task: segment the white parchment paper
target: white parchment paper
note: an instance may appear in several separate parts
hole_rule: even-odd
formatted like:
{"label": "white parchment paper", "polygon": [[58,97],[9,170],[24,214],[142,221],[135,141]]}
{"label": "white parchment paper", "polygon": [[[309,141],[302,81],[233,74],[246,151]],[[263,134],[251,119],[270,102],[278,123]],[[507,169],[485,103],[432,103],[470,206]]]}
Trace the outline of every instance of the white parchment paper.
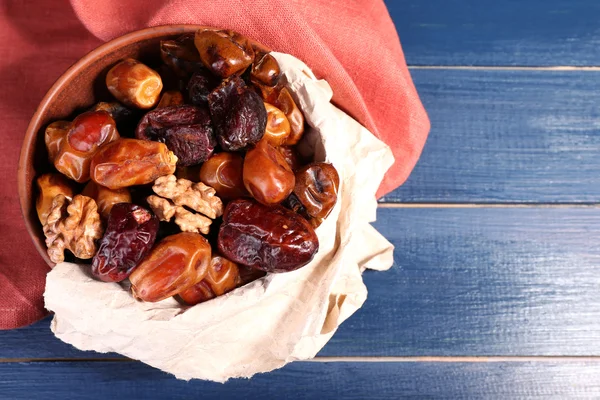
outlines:
{"label": "white parchment paper", "polygon": [[306,65],[291,55],[272,53],[278,61],[290,87],[311,128],[303,145],[315,151],[317,159],[325,159],[336,167],[341,179],[338,201],[335,208],[327,219],[317,230],[320,243],[319,252],[310,264],[294,272],[269,275],[225,295],[193,307],[184,307],[172,299],[156,303],[137,302],[122,285],[96,281],[89,275],[89,266],[66,263],[58,264],[47,276],[45,299],[46,308],[55,314],[50,328],[58,338],[82,350],[118,353],[136,359],[186,380],[196,378],[223,382],[230,378],[245,377],[279,368],[291,361],[312,358],[323,348],[341,323],[361,307],[368,293],[360,274],[367,268],[386,271],[393,263],[393,246],[368,223],[375,220],[377,204],[375,194],[385,172],[394,163],[390,149],[356,121],[330,103],[332,92],[326,81],[317,79]]}

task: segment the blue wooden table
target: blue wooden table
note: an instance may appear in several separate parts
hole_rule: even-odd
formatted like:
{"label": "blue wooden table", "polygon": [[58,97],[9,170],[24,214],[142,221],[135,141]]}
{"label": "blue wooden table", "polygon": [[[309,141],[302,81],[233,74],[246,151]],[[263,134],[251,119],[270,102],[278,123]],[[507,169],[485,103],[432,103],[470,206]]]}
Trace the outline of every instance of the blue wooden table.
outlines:
{"label": "blue wooden table", "polygon": [[366,272],[364,278],[370,294],[365,306],[346,322],[314,361],[293,363],[283,369],[248,380],[234,380],[223,385],[198,381],[182,382],[148,366],[118,356],[78,351],[52,337],[47,320],[20,330],[0,332],[0,399],[52,398],[252,398],[397,398],[405,396],[459,398],[600,397],[600,88],[600,2],[589,0],[388,0],[388,6],[400,35],[413,78],[432,121],[432,131],[420,162],[406,185],[382,199],[375,225],[396,247],[394,268],[387,272]]}

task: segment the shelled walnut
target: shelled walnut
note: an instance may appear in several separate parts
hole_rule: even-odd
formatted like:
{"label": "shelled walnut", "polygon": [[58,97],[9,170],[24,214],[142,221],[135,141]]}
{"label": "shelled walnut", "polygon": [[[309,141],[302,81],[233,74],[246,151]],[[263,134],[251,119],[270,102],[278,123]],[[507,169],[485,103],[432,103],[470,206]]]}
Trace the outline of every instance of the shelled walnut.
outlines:
{"label": "shelled walnut", "polygon": [[96,240],[102,237],[103,229],[95,201],[88,197],[76,194],[70,202],[64,195],[59,194],[54,200],[43,229],[49,256],[52,262],[57,263],[64,261],[64,251],[69,250],[77,257],[83,259],[89,259],[93,257],[97,250]]}
{"label": "shelled walnut", "polygon": [[[215,195],[216,191],[212,188],[202,183],[194,183],[186,179],[177,179],[173,174],[156,179],[152,190],[158,195],[151,195],[146,199],[149,205],[161,221],[169,221],[175,216],[175,221],[182,231],[208,234],[212,220],[222,215],[223,211],[223,204],[220,198]],[[188,208],[197,212],[191,212]]]}

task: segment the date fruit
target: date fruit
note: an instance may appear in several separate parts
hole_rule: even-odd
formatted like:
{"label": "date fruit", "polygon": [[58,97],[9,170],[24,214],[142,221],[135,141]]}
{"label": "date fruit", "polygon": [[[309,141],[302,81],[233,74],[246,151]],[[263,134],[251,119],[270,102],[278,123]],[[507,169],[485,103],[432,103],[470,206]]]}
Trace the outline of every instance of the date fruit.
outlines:
{"label": "date fruit", "polygon": [[111,210],[115,204],[122,203],[131,203],[132,201],[131,195],[128,188],[117,189],[113,190],[100,185],[93,181],[89,181],[83,190],[81,194],[95,200],[99,213],[105,222],[108,218]]}
{"label": "date fruit", "polygon": [[287,118],[290,125],[291,132],[284,144],[287,145],[294,145],[298,143],[302,137],[304,132],[304,116],[296,104],[288,89],[285,87],[278,87],[274,90],[270,90],[268,95],[265,96],[265,91],[262,92],[266,102],[273,105],[282,111]]}
{"label": "date fruit", "polygon": [[100,240],[98,250],[92,261],[92,273],[94,277],[106,282],[119,282],[127,278],[151,249],[155,241],[159,226],[159,221],[151,212],[137,205],[129,203],[120,203],[113,206],[108,218],[107,227],[103,236]]}
{"label": "date fruit", "polygon": [[183,232],[165,238],[159,242],[138,266],[130,276],[131,289],[134,296],[144,301],[153,302],[160,301],[184,291],[203,279],[207,273],[211,258],[211,248],[209,242],[201,235],[197,233]]}
{"label": "date fruit", "polygon": [[275,147],[278,147],[285,143],[291,131],[289,122],[283,112],[271,104],[265,103],[265,107],[267,112],[267,122],[264,136],[262,140],[266,140]]}
{"label": "date fruit", "polygon": [[305,160],[297,151],[294,146],[281,146],[276,149],[282,154],[282,155],[289,165],[293,172],[297,170],[305,164]]}
{"label": "date fruit", "polygon": [[130,186],[147,184],[155,181],[158,177],[173,174],[176,167],[177,157],[169,150],[165,144],[151,141],[132,139],[120,139],[101,148],[94,156],[91,161],[90,172],[92,180],[98,184],[113,190]]}
{"label": "date fruit", "polygon": [[251,81],[256,84],[271,87],[275,86],[279,81],[281,74],[280,68],[278,63],[272,55],[267,53],[258,53],[257,51],[254,63],[251,70]]}
{"label": "date fruit", "polygon": [[212,75],[207,70],[200,70],[191,77],[187,86],[189,102],[198,106],[208,106],[208,95],[220,84],[220,80]]}
{"label": "date fruit", "polygon": [[307,165],[296,172],[296,181],[294,190],[294,194],[303,206],[307,214],[316,221],[311,221],[314,225],[318,226],[329,214],[336,204],[339,185],[339,176],[336,169],[330,164],[321,162],[318,162]]}
{"label": "date fruit", "polygon": [[51,210],[54,198],[59,195],[64,195],[67,200],[71,201],[74,194],[73,188],[71,182],[61,174],[57,173],[48,173],[40,176],[36,179],[38,190],[38,196],[36,202],[36,208],[39,219],[43,226],[46,224],[47,218]]}
{"label": "date fruit", "polygon": [[243,160],[242,156],[236,153],[222,152],[214,155],[205,162],[200,169],[199,175],[201,182],[215,189],[220,198],[226,200],[230,200],[242,197],[248,195],[244,185],[242,176]]}
{"label": "date fruit", "polygon": [[224,151],[241,151],[258,142],[264,135],[267,122],[267,113],[263,102],[258,94],[247,87],[241,78],[235,76],[225,81],[209,94],[208,101],[217,139]]}
{"label": "date fruit", "polygon": [[144,140],[152,140],[164,143],[179,159],[178,166],[187,166],[196,165],[205,161],[212,155],[217,144],[214,134],[208,109],[189,105],[181,105],[162,108],[151,111],[144,116],[136,131],[136,138]]}
{"label": "date fruit", "polygon": [[170,90],[172,91],[167,91],[163,93],[159,102],[155,108],[162,108],[172,106],[176,106],[184,104],[184,100],[183,96],[180,91],[174,90]]}
{"label": "date fruit", "polygon": [[236,288],[241,282],[238,266],[234,263],[221,256],[213,256],[205,278],[201,281],[183,292],[179,293],[180,298],[189,305],[193,305],[201,303],[226,293]]}
{"label": "date fruit", "polygon": [[195,33],[190,33],[181,36],[175,40],[166,40],[160,42],[160,51],[162,60],[175,74],[181,78],[186,79],[194,72],[204,67],[203,66],[198,52],[195,46],[194,41]]}
{"label": "date fruit", "polygon": [[232,75],[245,70],[254,61],[254,51],[247,38],[235,32],[220,30],[218,31],[206,29],[197,31],[195,35],[195,45],[198,50],[202,63],[214,74],[222,78],[226,78]]}
{"label": "date fruit", "polygon": [[60,144],[59,150],[54,160],[54,165],[57,170],[69,178],[79,183],[87,182],[90,178],[90,167],[91,159],[99,149],[107,144],[116,140],[120,137],[117,131],[115,122],[109,114],[105,111],[89,111],[81,114],[72,122],[64,140]]}
{"label": "date fruit", "polygon": [[55,159],[70,128],[72,122],[66,121],[55,121],[47,126],[45,133],[45,143],[47,148],[49,161],[53,164]]}
{"label": "date fruit", "polygon": [[109,70],[106,77],[106,84],[108,89],[115,98],[126,105],[144,109],[152,108],[158,101],[163,85],[160,75],[155,71],[144,64],[132,58],[128,58],[118,63]]}
{"label": "date fruit", "polygon": [[118,102],[99,102],[93,107],[91,111],[105,111],[109,113],[114,120],[118,123],[120,123],[127,120],[133,116],[133,111]]}
{"label": "date fruit", "polygon": [[218,251],[231,261],[270,273],[275,272],[286,272],[295,270],[305,265],[311,261],[318,250],[319,244],[317,236],[309,222],[297,214],[279,205],[269,207],[248,199],[238,199],[228,204],[224,212],[223,221],[218,234]]}
{"label": "date fruit", "polygon": [[265,140],[261,140],[256,147],[248,151],[244,160],[243,169],[243,181],[246,188],[251,195],[262,204],[269,205],[279,203],[289,196],[293,190],[295,185],[295,176],[282,154]]}

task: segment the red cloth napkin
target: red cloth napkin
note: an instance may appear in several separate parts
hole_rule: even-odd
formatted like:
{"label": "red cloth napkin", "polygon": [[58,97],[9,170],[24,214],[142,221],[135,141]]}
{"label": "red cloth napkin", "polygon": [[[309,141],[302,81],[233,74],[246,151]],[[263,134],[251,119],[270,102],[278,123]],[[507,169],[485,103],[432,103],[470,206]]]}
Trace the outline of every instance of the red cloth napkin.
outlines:
{"label": "red cloth napkin", "polygon": [[17,197],[16,168],[21,142],[29,120],[39,102],[54,80],[82,55],[106,41],[130,31],[150,26],[175,23],[187,23],[230,28],[256,39],[275,50],[292,54],[305,61],[318,77],[326,78],[334,90],[334,102],[364,125],[392,148],[396,161],[381,185],[378,196],[384,195],[404,182],[417,161],[429,131],[429,122],[410,77],[394,25],[382,0],[233,0],[207,1],[175,0],[72,0],[5,0],[0,13],[0,45],[2,52],[0,83],[4,93],[0,97],[0,115],[4,154],[0,159],[0,329],[8,329],[32,323],[44,316],[43,293],[47,267],[35,250],[22,222]]}

